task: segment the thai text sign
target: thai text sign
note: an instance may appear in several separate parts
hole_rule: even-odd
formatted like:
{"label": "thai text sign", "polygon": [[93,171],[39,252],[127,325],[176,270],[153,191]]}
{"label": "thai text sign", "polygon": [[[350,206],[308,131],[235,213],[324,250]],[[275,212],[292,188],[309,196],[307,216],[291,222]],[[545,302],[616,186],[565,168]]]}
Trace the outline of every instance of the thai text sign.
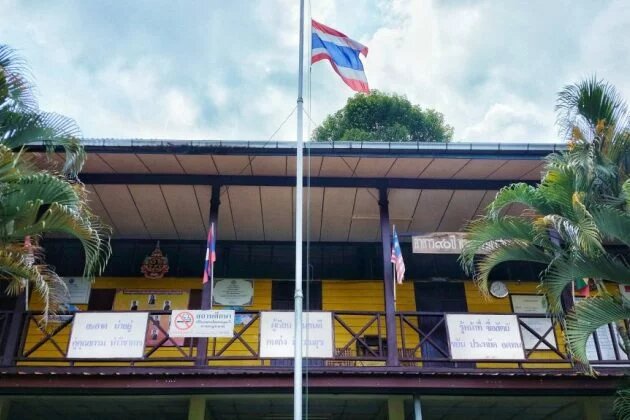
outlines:
{"label": "thai text sign", "polygon": [[169,334],[172,337],[233,337],[234,333],[235,310],[173,310],[170,323]]}
{"label": "thai text sign", "polygon": [[518,320],[516,315],[463,314],[446,314],[446,320],[452,359],[459,360],[512,360],[525,358]]}
{"label": "thai text sign", "polygon": [[148,316],[148,312],[87,312],[83,313],[79,312],[75,314],[68,350],[67,357],[79,359],[84,358],[139,358],[143,357]]}
{"label": "thai text sign", "polygon": [[[289,358],[294,357],[294,312],[262,312],[260,324],[260,358]],[[303,329],[302,334],[302,352],[304,357],[315,358],[333,358],[333,352],[332,314],[328,312],[304,312],[302,322]]]}
{"label": "thai text sign", "polygon": [[434,233],[429,235],[415,236],[412,237],[412,249],[413,253],[440,254],[459,254],[463,248],[467,241],[464,238],[464,233],[456,232],[445,232],[441,233]]}
{"label": "thai text sign", "polygon": [[254,292],[253,281],[250,279],[220,279],[215,282],[213,290],[213,303],[217,305],[234,306],[250,306],[252,303]]}

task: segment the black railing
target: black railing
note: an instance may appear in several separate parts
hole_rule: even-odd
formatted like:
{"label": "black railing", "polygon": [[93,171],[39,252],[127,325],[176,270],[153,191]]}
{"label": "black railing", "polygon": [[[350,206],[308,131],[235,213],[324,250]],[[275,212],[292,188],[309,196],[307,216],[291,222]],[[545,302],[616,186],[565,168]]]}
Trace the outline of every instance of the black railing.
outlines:
{"label": "black railing", "polygon": [[4,359],[5,360],[11,361],[15,355],[13,354],[15,350],[9,341],[10,337],[10,334],[13,318],[15,315],[13,311],[0,311],[0,365]]}
{"label": "black railing", "polygon": [[[84,366],[88,364],[101,366],[124,365],[140,367],[145,366],[248,367],[291,367],[289,359],[269,359],[260,357],[260,311],[238,311],[233,337],[208,339],[205,356],[196,354],[201,339],[170,337],[165,317],[170,317],[171,311],[150,311],[143,357],[132,359],[71,359],[67,357],[74,313],[57,315],[44,324],[40,313],[30,312],[25,313],[19,345],[9,364],[47,366]],[[484,359],[462,360],[453,358],[448,337],[446,314],[437,312],[396,312],[396,327],[397,351],[402,368],[423,370],[439,368],[488,370],[497,369],[571,369],[575,367],[567,354],[560,324],[542,315],[516,314],[523,343],[524,358],[510,360]],[[371,366],[386,366],[388,352],[385,323],[385,313],[381,311],[332,311],[333,345],[333,357],[328,359],[310,359],[307,364],[314,367],[331,368],[361,368]],[[614,329],[610,327],[610,340],[596,335],[590,344],[590,351],[596,355],[595,366],[629,365],[628,356],[620,349]],[[9,335],[13,312],[0,312],[0,343],[4,343]],[[3,344],[2,351],[10,351]],[[608,348],[609,341],[613,348]]]}

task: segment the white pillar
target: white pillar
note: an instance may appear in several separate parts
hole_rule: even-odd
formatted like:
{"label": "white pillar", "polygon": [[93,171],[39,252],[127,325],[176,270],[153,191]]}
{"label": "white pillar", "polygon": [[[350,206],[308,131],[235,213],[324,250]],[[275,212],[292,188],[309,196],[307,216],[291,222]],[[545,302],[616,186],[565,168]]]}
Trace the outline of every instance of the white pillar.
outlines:
{"label": "white pillar", "polygon": [[422,420],[422,413],[420,396],[416,394],[413,398],[414,414],[414,420]]}

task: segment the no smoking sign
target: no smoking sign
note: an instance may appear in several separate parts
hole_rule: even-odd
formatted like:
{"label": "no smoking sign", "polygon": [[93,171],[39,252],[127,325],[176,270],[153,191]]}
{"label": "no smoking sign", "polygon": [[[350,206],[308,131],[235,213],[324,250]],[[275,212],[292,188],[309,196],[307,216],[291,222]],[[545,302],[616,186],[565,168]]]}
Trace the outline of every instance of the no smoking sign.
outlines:
{"label": "no smoking sign", "polygon": [[234,333],[234,322],[235,314],[234,310],[172,310],[171,321],[169,332],[169,337],[233,337]]}
{"label": "no smoking sign", "polygon": [[189,312],[181,312],[176,315],[175,320],[175,325],[176,329],[183,331],[189,330],[194,324],[194,316]]}

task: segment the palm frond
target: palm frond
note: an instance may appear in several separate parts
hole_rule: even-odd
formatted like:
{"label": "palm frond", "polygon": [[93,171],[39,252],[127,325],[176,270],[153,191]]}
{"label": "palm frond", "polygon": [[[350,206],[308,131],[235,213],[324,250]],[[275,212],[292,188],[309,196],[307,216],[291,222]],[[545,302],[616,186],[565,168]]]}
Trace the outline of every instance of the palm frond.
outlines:
{"label": "palm frond", "polygon": [[43,312],[45,317],[50,313],[54,313],[60,305],[64,302],[68,292],[65,284],[55,272],[45,265],[39,264],[30,264],[25,257],[24,253],[13,251],[1,246],[0,251],[0,279],[9,281],[6,292],[12,295],[18,295],[28,283],[33,286],[33,290],[41,299],[44,304]]}
{"label": "palm frond", "polygon": [[622,185],[621,189],[623,198],[624,198],[627,213],[628,212],[630,212],[630,178],[627,178]]}
{"label": "palm frond", "polygon": [[522,204],[529,208],[535,213],[546,214],[552,210],[547,201],[539,193],[537,188],[524,183],[516,183],[502,188],[497,194],[495,198],[487,209],[487,216],[491,218],[499,218],[503,210],[508,206],[515,203]]}
{"label": "palm frond", "polygon": [[[25,175],[13,182],[3,184],[4,193],[2,202],[0,205],[0,213],[5,217],[20,217],[21,207],[26,203],[38,201],[43,205],[48,205],[52,203],[58,203],[69,207],[78,210],[81,205],[81,197],[69,182],[64,179],[46,172],[41,172],[30,175]],[[34,219],[28,222],[33,223]]]}
{"label": "palm frond", "polygon": [[630,247],[630,214],[609,206],[596,205],[592,210],[591,213],[599,231],[606,237],[610,239],[615,239],[620,241]]}
{"label": "palm frond", "polygon": [[599,327],[620,321],[622,321],[630,318],[630,304],[623,302],[621,297],[609,296],[599,296],[582,300],[576,303],[573,310],[569,313],[566,319],[566,333],[568,348],[574,359],[580,362],[590,373],[594,372],[590,366],[587,354],[587,342],[589,338]]}
{"label": "palm frond", "polygon": [[545,271],[541,280],[540,290],[548,299],[550,312],[555,315],[560,315],[562,311],[561,303],[561,295],[564,289],[574,281],[579,278],[589,278],[604,279],[608,281],[620,284],[630,284],[630,267],[627,262],[620,257],[614,257],[608,254],[603,254],[595,258],[589,257],[579,254],[568,254],[564,253],[557,256]]}
{"label": "palm frond", "polygon": [[30,71],[25,61],[15,50],[4,44],[0,44],[0,110],[8,105],[16,105],[22,108],[29,109],[33,109],[37,107],[37,103],[33,91],[33,86],[31,79]]}
{"label": "palm frond", "polygon": [[[102,224],[99,218],[86,211],[79,212],[67,206],[56,203],[52,203],[37,220],[35,224],[16,224],[12,235],[21,237],[46,233],[50,232],[65,233],[77,239],[82,243],[85,255],[84,277],[92,277],[101,273],[111,254],[111,248],[109,240],[110,232],[109,228]],[[24,207],[23,212],[27,218],[31,216],[35,208],[40,208],[36,205]]]}
{"label": "palm frond", "polygon": [[[543,178],[541,183],[538,188],[538,194],[544,197],[549,206],[547,211],[539,213],[543,215],[556,214],[561,214],[571,219],[574,219],[572,202],[574,194],[576,191],[576,173],[570,168],[566,166],[561,168],[549,167]],[[586,181],[579,181],[585,184]]]}
{"label": "palm frond", "polygon": [[565,217],[553,214],[545,216],[543,220],[548,226],[552,227],[554,231],[558,233],[564,242],[578,248],[578,250],[588,255],[596,255],[604,251],[599,234],[595,224],[591,219],[584,218],[577,223]]}
{"label": "palm frond", "polygon": [[0,142],[13,150],[26,146],[36,144],[43,144],[49,153],[54,152],[57,146],[64,149],[66,160],[62,171],[74,176],[80,171],[85,160],[85,151],[80,142],[80,131],[74,120],[58,114],[42,112],[37,110],[22,112],[18,110],[3,110],[0,114],[0,136]]}
{"label": "palm frond", "polygon": [[615,88],[609,84],[593,76],[575,84],[566,86],[559,92],[556,107],[558,114],[558,124],[564,137],[569,138],[574,127],[580,128],[580,132],[598,134],[598,128],[603,122],[604,126],[616,127],[620,122],[624,123],[627,112],[627,106]]}
{"label": "palm frond", "polygon": [[630,419],[630,388],[627,388],[618,390],[616,394],[616,398],[613,404],[613,410],[616,416],[616,418],[624,420]]}
{"label": "palm frond", "polygon": [[485,255],[481,256],[476,265],[476,270],[473,279],[482,293],[486,295],[488,294],[489,277],[492,270],[501,263],[515,261],[522,261],[545,264],[548,264],[550,260],[549,256],[537,247],[525,242],[521,242],[513,240],[503,243],[492,249]]}
{"label": "palm frond", "polygon": [[466,229],[466,237],[467,241],[460,255],[459,259],[468,274],[472,273],[474,266],[474,260],[476,255],[485,253],[511,241],[519,241],[523,243],[535,243],[543,248],[550,246],[548,241],[545,243],[536,243],[537,238],[535,228],[529,220],[518,217],[510,216],[505,216],[498,219],[486,217],[479,218],[469,223]]}

